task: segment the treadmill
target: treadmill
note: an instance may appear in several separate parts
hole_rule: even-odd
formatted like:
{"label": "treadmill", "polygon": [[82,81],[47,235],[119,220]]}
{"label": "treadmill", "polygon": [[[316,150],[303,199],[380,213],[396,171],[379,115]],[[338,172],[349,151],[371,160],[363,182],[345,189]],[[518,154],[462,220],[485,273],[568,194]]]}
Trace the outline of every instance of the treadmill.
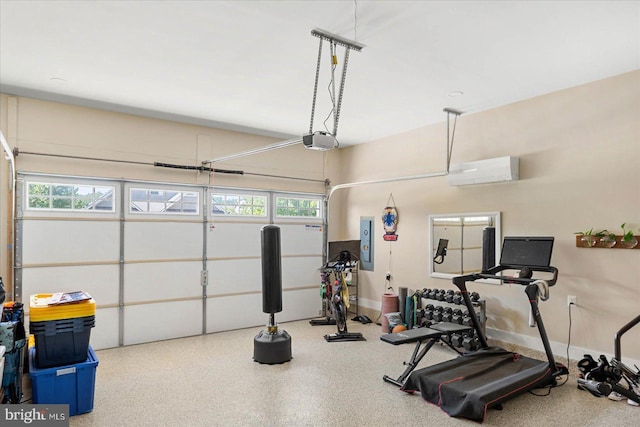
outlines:
{"label": "treadmill", "polygon": [[[500,264],[485,271],[453,278],[453,284],[459,288],[480,342],[481,347],[478,351],[466,353],[457,358],[412,372],[401,389],[409,393],[420,392],[424,399],[438,406],[450,416],[462,417],[481,422],[486,418],[487,410],[493,408],[501,409],[504,401],[531,389],[557,385],[556,377],[569,374],[567,368],[555,362],[539,309],[537,300],[548,298],[548,288],[556,284],[558,270],[550,265],[554,237],[505,237],[502,244]],[[544,346],[547,360],[540,361],[497,347],[489,347],[468,293],[466,284],[481,279],[494,279],[523,286],[531,307],[531,312]],[[521,277],[510,277],[502,274],[508,270],[516,270],[529,273]]]}

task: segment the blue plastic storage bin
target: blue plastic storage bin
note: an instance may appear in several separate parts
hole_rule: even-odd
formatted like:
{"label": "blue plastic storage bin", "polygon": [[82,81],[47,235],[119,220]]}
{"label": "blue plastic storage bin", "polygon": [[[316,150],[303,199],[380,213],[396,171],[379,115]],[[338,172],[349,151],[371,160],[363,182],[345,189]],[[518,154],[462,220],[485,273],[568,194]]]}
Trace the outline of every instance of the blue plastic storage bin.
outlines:
{"label": "blue plastic storage bin", "polygon": [[69,404],[69,415],[72,416],[92,411],[94,403],[95,379],[98,360],[91,346],[88,346],[88,358],[83,362],[71,365],[42,369],[37,368],[35,363],[36,355],[36,348],[32,347],[29,351],[29,358],[30,374],[32,382],[33,404]]}

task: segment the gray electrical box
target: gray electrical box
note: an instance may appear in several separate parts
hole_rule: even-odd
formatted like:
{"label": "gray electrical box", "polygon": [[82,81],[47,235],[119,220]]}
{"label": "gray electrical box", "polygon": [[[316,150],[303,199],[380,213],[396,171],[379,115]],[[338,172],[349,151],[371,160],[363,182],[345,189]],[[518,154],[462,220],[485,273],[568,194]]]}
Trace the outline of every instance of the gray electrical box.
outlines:
{"label": "gray electrical box", "polygon": [[374,240],[374,217],[360,217],[360,270],[374,271],[374,246],[373,248]]}

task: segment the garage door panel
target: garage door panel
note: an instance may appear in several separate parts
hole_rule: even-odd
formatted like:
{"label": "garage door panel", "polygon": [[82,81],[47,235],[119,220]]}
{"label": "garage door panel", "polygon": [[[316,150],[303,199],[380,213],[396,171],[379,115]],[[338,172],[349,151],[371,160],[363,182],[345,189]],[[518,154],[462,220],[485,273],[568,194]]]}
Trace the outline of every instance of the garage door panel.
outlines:
{"label": "garage door panel", "polygon": [[124,344],[128,345],[196,335],[202,333],[202,302],[198,300],[193,301],[182,301],[128,306],[124,307]]}
{"label": "garage door panel", "polygon": [[322,258],[318,256],[314,257],[282,257],[282,285],[284,289],[295,287],[314,285],[320,283],[320,268],[322,264]]}
{"label": "garage door panel", "polygon": [[320,254],[322,253],[323,234],[321,225],[317,224],[284,224],[280,225],[276,224],[280,227],[281,237],[281,252],[283,255]]}
{"label": "garage door panel", "polygon": [[202,223],[149,222],[130,222],[125,224],[125,246],[124,253],[127,260],[189,259],[202,257]]}
{"label": "garage door panel", "polygon": [[318,316],[322,305],[319,296],[319,288],[317,289],[302,289],[298,290],[284,291],[282,297],[283,309],[281,313],[276,315],[277,322],[282,322],[289,321],[312,318]]}
{"label": "garage door panel", "polygon": [[67,266],[32,268],[25,268],[22,272],[22,290],[23,300],[26,304],[32,294],[66,292],[81,290],[85,291],[92,296],[98,305],[105,305],[118,304],[119,280],[119,265],[91,265],[89,266]]}
{"label": "garage door panel", "polygon": [[260,230],[266,224],[258,223],[231,223],[217,222],[214,229],[210,229],[208,236],[207,253],[209,257],[222,257],[261,256],[261,237]]}
{"label": "garage door panel", "polygon": [[209,333],[265,325],[269,322],[269,315],[262,312],[262,294],[252,294],[250,295],[234,296],[207,298],[207,332]]}
{"label": "garage door panel", "polygon": [[140,263],[126,264],[124,270],[124,281],[126,285],[124,291],[124,303],[188,297],[197,297],[202,295],[202,289],[200,282],[202,262],[158,262],[156,263]]}
{"label": "garage door panel", "polygon": [[24,220],[23,224],[22,239],[28,246],[23,252],[22,265],[37,264],[70,263],[80,263],[114,261],[119,260],[119,226],[118,222],[96,221],[62,221],[40,220]]}
{"label": "garage door panel", "polygon": [[209,284],[207,287],[207,295],[219,295],[223,294],[247,292],[262,292],[262,272],[261,259],[251,259],[221,260],[208,261],[209,279]]}
{"label": "garage door panel", "polygon": [[118,347],[119,337],[119,308],[115,307],[111,308],[98,308],[96,311],[95,326],[91,332],[91,338],[90,342],[92,347],[96,350]]}

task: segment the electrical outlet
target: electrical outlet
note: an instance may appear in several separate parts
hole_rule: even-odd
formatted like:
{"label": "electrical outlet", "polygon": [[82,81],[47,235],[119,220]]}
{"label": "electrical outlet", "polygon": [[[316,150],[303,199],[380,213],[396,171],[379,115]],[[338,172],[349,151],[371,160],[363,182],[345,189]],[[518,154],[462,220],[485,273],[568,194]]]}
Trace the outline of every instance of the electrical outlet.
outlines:
{"label": "electrical outlet", "polygon": [[567,306],[573,305],[577,305],[577,297],[574,295],[568,295],[567,300]]}

